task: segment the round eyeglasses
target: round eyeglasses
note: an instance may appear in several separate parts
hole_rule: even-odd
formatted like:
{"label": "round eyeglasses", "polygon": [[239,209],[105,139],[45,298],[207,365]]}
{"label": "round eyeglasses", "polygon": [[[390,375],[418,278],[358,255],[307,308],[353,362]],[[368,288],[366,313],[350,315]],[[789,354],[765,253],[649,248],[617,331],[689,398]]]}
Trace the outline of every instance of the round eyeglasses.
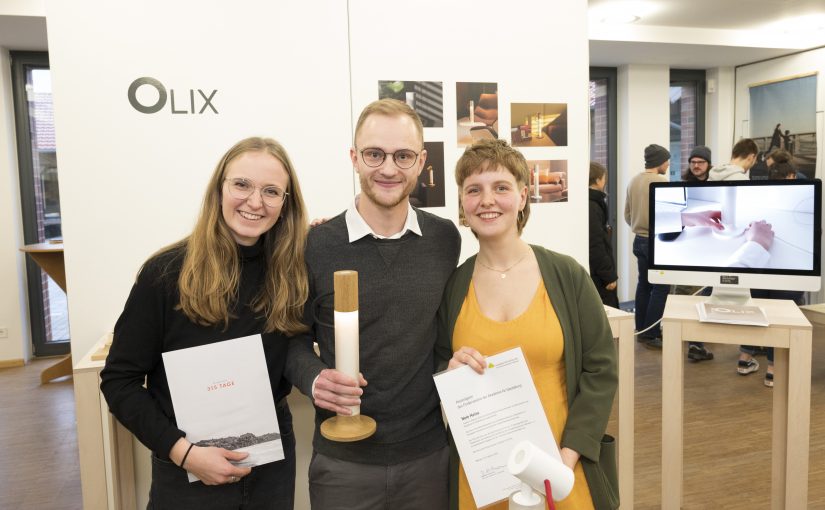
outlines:
{"label": "round eyeglasses", "polygon": [[404,149],[398,150],[393,153],[388,153],[379,148],[365,148],[360,151],[362,158],[367,166],[372,167],[378,167],[383,163],[388,155],[392,156],[394,162],[400,169],[409,169],[414,165],[418,158],[419,154],[409,149]]}
{"label": "round eyeglasses", "polygon": [[268,207],[277,207],[283,203],[288,193],[276,186],[264,186],[260,187],[255,185],[249,180],[242,178],[228,178],[224,180],[227,185],[229,193],[233,198],[240,200],[247,200],[256,190],[260,190],[261,201]]}

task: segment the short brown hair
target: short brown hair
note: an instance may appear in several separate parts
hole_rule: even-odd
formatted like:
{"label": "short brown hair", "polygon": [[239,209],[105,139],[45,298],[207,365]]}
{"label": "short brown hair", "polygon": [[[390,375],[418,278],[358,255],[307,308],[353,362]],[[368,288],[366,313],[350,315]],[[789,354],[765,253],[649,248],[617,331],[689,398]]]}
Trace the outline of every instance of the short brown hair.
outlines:
{"label": "short brown hair", "polygon": [[769,178],[773,180],[778,180],[791,178],[791,176],[796,177],[796,168],[789,162],[786,161],[777,163],[770,167],[769,174]]}
{"label": "short brown hair", "polygon": [[409,116],[413,121],[420,139],[423,145],[423,125],[421,120],[417,113],[407,104],[397,99],[386,98],[374,101],[365,107],[362,111],[356,124],[353,142],[353,146],[355,146],[357,136],[366,120],[370,115],[399,116]]}
{"label": "short brown hair", "polygon": [[[521,152],[511,147],[506,141],[498,139],[483,139],[466,148],[456,165],[455,176],[459,194],[459,220],[463,225],[465,221],[465,216],[461,201],[461,192],[464,181],[472,174],[490,171],[496,171],[500,166],[511,172],[519,186],[527,186],[529,182],[529,171],[526,160]],[[528,199],[524,208],[518,218],[517,223],[518,233],[521,233],[529,218],[530,212],[530,203]]]}
{"label": "short brown hair", "polygon": [[784,149],[775,149],[766,156],[766,159],[770,158],[774,165],[781,163],[792,163],[793,155],[792,157],[791,153]]}
{"label": "short brown hair", "polygon": [[603,177],[607,172],[606,168],[598,162],[591,162],[589,168],[589,186],[595,185],[597,181]]}
{"label": "short brown hair", "polygon": [[732,157],[737,159],[746,158],[751,155],[755,155],[759,153],[758,147],[752,139],[748,138],[740,139],[733,147],[732,152]]}

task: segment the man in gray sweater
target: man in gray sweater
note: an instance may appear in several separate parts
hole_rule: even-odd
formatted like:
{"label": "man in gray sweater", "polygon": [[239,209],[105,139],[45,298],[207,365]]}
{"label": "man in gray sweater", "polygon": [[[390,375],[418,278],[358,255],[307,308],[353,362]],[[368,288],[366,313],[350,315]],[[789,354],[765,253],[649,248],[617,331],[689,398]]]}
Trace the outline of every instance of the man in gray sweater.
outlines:
{"label": "man in gray sweater", "polygon": [[[460,237],[453,222],[411,207],[409,199],[428,156],[423,147],[423,127],[416,113],[402,101],[383,99],[368,105],[358,120],[350,156],[360,181],[361,191],[347,211],[310,230],[306,252],[310,291],[306,314],[311,332],[291,340],[285,374],[301,391],[312,398],[316,409],[313,457],[309,468],[310,498],[313,509],[447,509],[449,450],[432,375],[434,370],[433,350],[436,337],[436,313],[446,281],[456,266],[460,250]],[[360,382],[335,370],[333,315],[333,272],[351,269],[359,273]],[[362,414],[375,418],[377,430],[373,436],[358,442],[336,442],[325,439],[318,430],[322,422],[336,413],[351,414],[347,406],[360,405]],[[320,358],[313,353],[312,340],[318,343]]]}
{"label": "man in gray sweater", "polygon": [[633,252],[637,259],[638,279],[635,295],[635,323],[637,334],[637,340],[647,347],[653,349],[662,349],[661,327],[653,324],[662,317],[669,286],[649,283],[647,272],[650,264],[648,258],[649,228],[649,187],[652,182],[668,182],[666,175],[669,167],[670,154],[668,150],[658,144],[650,144],[644,150],[645,170],[633,177],[628,185],[624,214],[625,220],[635,235],[633,243]]}

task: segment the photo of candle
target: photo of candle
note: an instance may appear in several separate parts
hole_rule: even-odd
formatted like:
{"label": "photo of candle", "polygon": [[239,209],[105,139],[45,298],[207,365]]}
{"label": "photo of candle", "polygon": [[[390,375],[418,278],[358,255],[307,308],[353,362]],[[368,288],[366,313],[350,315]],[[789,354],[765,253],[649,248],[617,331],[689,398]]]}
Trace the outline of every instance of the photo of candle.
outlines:
{"label": "photo of candle", "polygon": [[434,173],[432,165],[429,165],[428,168],[429,179],[429,183],[430,187],[435,185],[434,180]]}
{"label": "photo of candle", "polygon": [[567,177],[568,167],[566,160],[527,160],[528,167],[530,170],[530,193],[529,198],[532,203],[543,203],[566,202],[568,201]]}
{"label": "photo of candle", "polygon": [[[510,113],[511,145],[518,147],[540,147],[567,146],[567,103],[510,103]],[[525,119],[522,124],[521,119]]]}
{"label": "photo of candle", "polygon": [[474,115],[474,101],[470,99],[469,104],[469,117],[470,123],[474,123],[475,122]]}

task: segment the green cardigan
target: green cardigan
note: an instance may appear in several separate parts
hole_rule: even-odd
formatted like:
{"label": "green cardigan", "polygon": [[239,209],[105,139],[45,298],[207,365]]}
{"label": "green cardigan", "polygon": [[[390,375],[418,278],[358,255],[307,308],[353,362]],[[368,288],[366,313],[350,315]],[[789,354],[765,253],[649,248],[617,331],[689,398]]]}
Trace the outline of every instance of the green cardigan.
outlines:
{"label": "green cardigan", "polygon": [[[568,410],[568,417],[560,442],[562,447],[568,447],[580,453],[584,471],[596,510],[613,510],[619,506],[614,439],[604,434],[610,414],[617,385],[617,369],[616,352],[608,320],[598,294],[588,274],[582,266],[571,257],[550,251],[542,247],[531,245],[536,256],[544,284],[559,320],[563,334]],[[476,256],[472,256],[456,269],[447,284],[438,315],[439,335],[435,350],[439,370],[445,368],[452,355],[452,336],[456,321],[468,291],[474,269]],[[458,457],[451,437],[452,453],[450,463],[450,508],[458,508]]]}

